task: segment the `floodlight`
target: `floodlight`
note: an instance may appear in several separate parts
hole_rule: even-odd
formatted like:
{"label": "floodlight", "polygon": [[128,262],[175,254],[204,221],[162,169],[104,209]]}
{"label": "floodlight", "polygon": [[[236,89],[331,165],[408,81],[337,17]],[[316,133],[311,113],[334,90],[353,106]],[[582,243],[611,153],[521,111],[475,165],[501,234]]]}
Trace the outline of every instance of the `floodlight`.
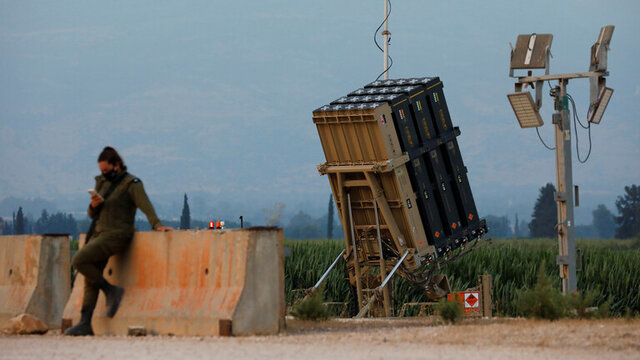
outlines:
{"label": "floodlight", "polygon": [[507,96],[516,116],[521,128],[539,127],[543,125],[543,121],[535,105],[532,97],[529,92],[517,92],[506,95]]}
{"label": "floodlight", "polygon": [[601,92],[597,102],[596,102],[594,107],[590,113],[588,121],[592,123],[599,124],[601,120],[605,110],[610,100],[614,90],[610,88],[605,87]]}
{"label": "floodlight", "polygon": [[590,71],[606,71],[607,67],[607,53],[609,49],[609,46],[613,33],[615,27],[613,25],[609,25],[601,28],[601,30],[597,40],[591,48]]}
{"label": "floodlight", "polygon": [[515,48],[511,51],[511,61],[510,65],[511,77],[514,69],[545,69],[548,73],[548,59],[553,36],[552,34],[526,34],[524,35],[519,35],[517,39]]}

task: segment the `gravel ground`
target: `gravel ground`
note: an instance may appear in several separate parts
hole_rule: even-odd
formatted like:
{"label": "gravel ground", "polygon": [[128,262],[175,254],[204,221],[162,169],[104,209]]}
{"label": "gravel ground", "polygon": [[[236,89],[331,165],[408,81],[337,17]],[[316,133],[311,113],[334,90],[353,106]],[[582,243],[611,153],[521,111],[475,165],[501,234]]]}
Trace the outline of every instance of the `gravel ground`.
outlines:
{"label": "gravel ground", "polygon": [[128,337],[111,336],[75,338],[65,337],[54,331],[42,336],[0,336],[0,359],[142,359],[371,359],[517,359],[595,359],[602,360],[625,359],[640,359],[640,319],[630,320],[619,319],[605,320],[563,320],[554,322],[518,319],[468,320],[455,326],[439,324],[435,320],[423,319],[393,319],[333,320],[321,323],[310,323],[288,320],[288,329],[278,336],[234,337],[170,337],[166,336]]}

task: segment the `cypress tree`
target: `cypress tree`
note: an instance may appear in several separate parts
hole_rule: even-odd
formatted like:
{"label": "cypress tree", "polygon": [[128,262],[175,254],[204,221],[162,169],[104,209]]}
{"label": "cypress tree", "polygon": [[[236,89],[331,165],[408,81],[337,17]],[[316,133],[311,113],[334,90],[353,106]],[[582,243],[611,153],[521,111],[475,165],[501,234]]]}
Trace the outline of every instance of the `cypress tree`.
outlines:
{"label": "cypress tree", "polygon": [[23,214],[22,207],[19,207],[18,212],[15,218],[14,225],[14,233],[18,235],[26,233],[25,232],[25,225],[24,216]]}
{"label": "cypress tree", "polygon": [[186,193],[185,192],[184,197],[183,207],[182,211],[180,227],[182,229],[190,229],[190,210]]}
{"label": "cypress tree", "polygon": [[331,239],[333,236],[334,213],[333,198],[333,197],[330,193],[328,208],[328,212],[327,231],[327,238]]}

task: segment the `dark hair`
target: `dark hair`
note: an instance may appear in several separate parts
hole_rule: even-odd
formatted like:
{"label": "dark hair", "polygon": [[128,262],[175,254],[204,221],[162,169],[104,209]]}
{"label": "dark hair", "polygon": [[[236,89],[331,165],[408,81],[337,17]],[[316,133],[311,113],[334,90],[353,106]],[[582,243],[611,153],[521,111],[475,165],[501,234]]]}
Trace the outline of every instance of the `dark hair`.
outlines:
{"label": "dark hair", "polygon": [[98,158],[98,162],[106,161],[110,164],[114,165],[120,164],[121,170],[126,172],[127,168],[122,159],[118,153],[114,148],[108,146],[103,149]]}

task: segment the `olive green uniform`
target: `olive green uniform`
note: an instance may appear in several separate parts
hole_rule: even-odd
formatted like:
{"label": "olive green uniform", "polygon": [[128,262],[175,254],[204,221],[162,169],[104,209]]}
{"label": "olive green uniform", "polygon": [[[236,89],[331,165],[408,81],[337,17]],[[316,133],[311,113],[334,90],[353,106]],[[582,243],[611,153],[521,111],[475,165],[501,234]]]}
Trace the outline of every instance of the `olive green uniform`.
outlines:
{"label": "olive green uniform", "polygon": [[[114,181],[118,181],[119,177],[124,177],[114,190],[104,202],[102,209],[99,213],[94,233],[87,243],[77,252],[71,261],[74,267],[85,276],[85,287],[83,301],[83,308],[87,307],[94,309],[100,289],[95,284],[101,277],[108,260],[112,255],[122,252],[127,248],[134,233],[135,216],[137,208],[141,209],[145,214],[153,230],[163,226],[158,218],[152,205],[145,192],[142,182],[132,174],[122,173]],[[95,189],[103,198],[112,183],[101,174],[95,178],[96,182]],[[96,216],[96,210],[89,205],[88,214],[93,220]]]}

